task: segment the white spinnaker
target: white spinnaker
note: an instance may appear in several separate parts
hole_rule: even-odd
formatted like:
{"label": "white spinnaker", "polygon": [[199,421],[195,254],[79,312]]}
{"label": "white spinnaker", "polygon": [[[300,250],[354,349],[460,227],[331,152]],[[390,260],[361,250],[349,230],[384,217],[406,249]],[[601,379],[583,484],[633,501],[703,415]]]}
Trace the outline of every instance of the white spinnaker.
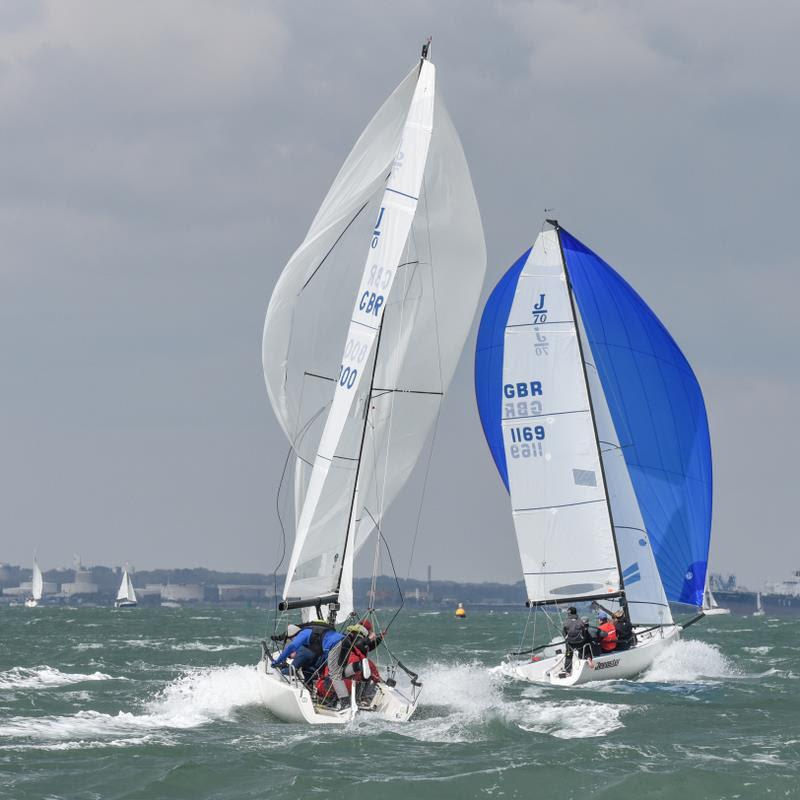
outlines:
{"label": "white spinnaker", "polygon": [[[359,276],[352,268],[353,261],[363,261],[364,243],[375,220],[376,207],[375,194],[382,190],[399,147],[403,128],[418,75],[418,67],[414,67],[381,107],[362,133],[342,166],[317,213],[304,240],[283,269],[270,299],[265,321],[262,355],[266,386],[273,409],[287,437],[300,456],[311,462],[319,439],[305,447],[308,435],[332,395],[325,381],[335,378],[331,371],[340,356]],[[323,377],[313,379],[309,373]]]}
{"label": "white spinnaker", "polygon": [[610,501],[614,530],[622,572],[625,595],[631,621],[634,625],[673,624],[672,616],[629,473],[616,431],[602,384],[596,369],[590,345],[579,323],[587,369],[587,374]]}
{"label": "white spinnaker", "polygon": [[[450,383],[476,308],[485,270],[486,255],[480,216],[466,160],[454,127],[437,90],[434,125],[418,207],[383,318],[381,342],[363,448],[357,504],[358,550],[406,481],[423,448],[438,413],[442,395]],[[371,240],[386,175],[397,151],[403,122],[398,106],[405,102],[407,110],[417,73],[416,67],[373,119],[345,163],[318,216],[337,219],[327,250],[301,247],[287,265],[271,300],[265,327],[264,350],[265,375],[272,404],[297,454],[294,482],[296,515],[302,506],[315,453],[334,392],[333,367],[337,367],[360,274],[352,267],[363,258],[364,242]],[[364,419],[367,387],[362,386],[344,430],[318,509],[324,507],[327,529],[321,529],[317,548],[307,536],[302,558],[308,578],[326,577],[315,592],[295,581],[292,594],[319,596],[333,590],[331,572],[320,574],[342,546],[336,535],[347,527]],[[347,553],[356,554],[348,545],[339,599],[344,613],[351,590]],[[375,171],[381,182],[360,180],[356,165],[386,163]],[[338,212],[330,198],[356,196],[345,215]],[[358,192],[336,188],[341,180],[360,186]]]}
{"label": "white spinnaker", "polygon": [[529,601],[538,603],[614,594],[620,591],[620,578],[583,367],[563,262],[555,230],[540,233],[520,274],[504,336],[502,429],[514,521]]}
{"label": "white spinnaker", "polygon": [[43,575],[36,559],[34,557],[32,573],[32,581],[31,590],[32,598],[36,600],[41,600],[43,593]]}
{"label": "white spinnaker", "polygon": [[[324,494],[332,489],[340,496],[343,474],[332,467],[341,441],[353,435],[345,429],[362,383],[368,387],[371,379],[370,367],[385,308],[416,212],[433,124],[435,79],[435,70],[431,62],[423,61],[402,134],[401,143],[382,198],[346,337],[333,399],[321,437],[297,526],[295,542],[287,573],[284,598],[288,597],[293,585],[300,597],[312,597],[338,587],[347,535],[347,527],[338,532],[333,530]],[[330,560],[318,557],[330,554],[320,552],[320,545],[328,546],[332,536],[341,543]],[[305,541],[311,536],[310,553]],[[369,410],[361,409],[362,417]]]}

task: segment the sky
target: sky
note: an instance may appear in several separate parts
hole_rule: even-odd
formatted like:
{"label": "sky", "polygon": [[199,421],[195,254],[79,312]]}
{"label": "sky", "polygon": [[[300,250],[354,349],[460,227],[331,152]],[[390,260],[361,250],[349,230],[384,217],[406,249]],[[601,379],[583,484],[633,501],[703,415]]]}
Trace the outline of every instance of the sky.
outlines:
{"label": "sky", "polygon": [[[734,572],[752,588],[800,568],[796,516],[798,433],[798,265],[793,244],[800,172],[800,6],[795,2],[737,2],[544,0],[533,2],[284,2],[4,0],[0,7],[0,561],[29,564],[34,549],[45,569],[69,563],[77,552],[87,564],[131,564],[139,568],[190,566],[269,572],[282,546],[274,499],[288,446],[268,404],[260,362],[262,322],[272,289],[360,130],[417,59],[421,42],[431,34],[438,81],[466,151],[482,215],[489,256],[483,299],[504,271],[533,241],[547,209],[628,279],[665,322],[693,365],[706,396],[714,454],[715,484],[712,571]],[[385,526],[399,574],[463,580],[517,581],[521,576],[508,499],[486,448],[472,397],[473,326],[438,429],[413,555],[409,560],[422,479],[411,485]]]}

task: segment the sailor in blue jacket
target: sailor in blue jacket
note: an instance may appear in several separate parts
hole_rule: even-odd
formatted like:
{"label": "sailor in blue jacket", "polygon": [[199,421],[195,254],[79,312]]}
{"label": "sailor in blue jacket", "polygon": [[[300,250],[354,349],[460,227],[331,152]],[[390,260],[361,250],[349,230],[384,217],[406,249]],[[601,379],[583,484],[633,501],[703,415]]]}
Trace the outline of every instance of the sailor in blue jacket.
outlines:
{"label": "sailor in blue jacket", "polygon": [[309,623],[301,627],[294,624],[288,624],[286,635],[289,640],[281,653],[272,663],[276,668],[285,668],[287,658],[291,658],[293,667],[303,675],[304,680],[308,683],[312,680],[314,673],[324,665],[328,653],[332,647],[344,638],[343,634],[339,633],[331,626],[321,623]]}

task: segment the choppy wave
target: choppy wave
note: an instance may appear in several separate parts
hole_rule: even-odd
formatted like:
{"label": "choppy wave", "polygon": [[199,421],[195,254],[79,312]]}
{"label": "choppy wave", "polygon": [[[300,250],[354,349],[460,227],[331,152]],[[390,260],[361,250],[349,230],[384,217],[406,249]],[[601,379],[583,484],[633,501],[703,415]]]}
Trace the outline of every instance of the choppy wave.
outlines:
{"label": "choppy wave", "polygon": [[211,644],[198,641],[189,642],[171,645],[169,649],[180,651],[194,650],[208,652],[217,652],[240,649],[247,649],[253,645],[249,644]]}
{"label": "choppy wave", "polygon": [[[517,699],[507,697],[503,688],[508,685],[502,674],[474,662],[470,664],[430,664],[422,670],[424,689],[418,710],[419,718],[414,718],[399,731],[415,738],[431,741],[478,741],[490,737],[489,727],[494,723],[513,726],[528,732],[543,734],[563,739],[601,737],[624,726],[621,718],[627,707],[616,704],[584,699],[557,701],[545,699],[545,688],[528,685]],[[429,712],[441,706],[447,707],[445,714],[434,716]]]}
{"label": "choppy wave", "polygon": [[47,666],[39,666],[32,668],[16,667],[0,674],[0,690],[9,689],[42,688],[56,687],[90,681],[115,680],[124,680],[124,678],[117,678],[98,671],[88,674],[63,672],[55,668]]}
{"label": "choppy wave", "polygon": [[647,682],[689,682],[742,677],[742,673],[737,669],[733,663],[717,646],[695,640],[681,640],[665,648],[657,660],[644,674],[640,680]]}
{"label": "choppy wave", "polygon": [[40,743],[57,741],[78,743],[87,747],[99,737],[107,745],[109,739],[123,737],[127,734],[138,735],[160,729],[189,729],[217,720],[229,718],[237,708],[258,704],[260,700],[257,672],[254,667],[232,666],[224,668],[206,668],[193,670],[172,682],[145,704],[142,713],[122,711],[115,715],[92,711],[81,711],[73,715],[37,717],[11,717],[0,724],[0,737],[34,739]]}

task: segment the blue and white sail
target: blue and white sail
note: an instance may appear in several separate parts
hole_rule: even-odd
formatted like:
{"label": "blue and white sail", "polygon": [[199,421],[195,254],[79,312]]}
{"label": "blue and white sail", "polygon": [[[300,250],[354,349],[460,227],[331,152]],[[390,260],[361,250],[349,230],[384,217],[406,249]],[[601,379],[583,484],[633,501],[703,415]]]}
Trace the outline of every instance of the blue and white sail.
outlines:
{"label": "blue and white sail", "polygon": [[[608,384],[607,372],[615,370],[614,353],[596,333],[606,311],[591,292],[585,255],[579,292],[573,273],[572,257],[579,243],[560,229],[543,230],[532,248],[515,263],[497,285],[485,307],[478,337],[475,370],[476,391],[483,428],[500,475],[509,491],[529,602],[539,604],[595,598],[625,599],[634,624],[668,624],[672,621],[666,596],[677,599],[664,590],[659,552],[668,553],[670,546],[653,523],[628,459],[633,431],[620,399],[626,391],[625,383]],[[695,554],[688,561],[678,540],[668,557],[691,573],[697,569]],[[656,318],[627,284],[646,314]],[[709,527],[695,535],[705,537],[707,554]],[[657,416],[660,407],[654,404],[648,412]],[[617,281],[623,280],[602,262]]]}
{"label": "blue and white sail", "polygon": [[712,458],[707,415],[702,390],[692,368],[667,329],[636,291],[609,265],[562,228],[559,232],[569,277],[598,375],[604,390],[666,594],[670,601],[700,606],[706,578],[712,519]]}

